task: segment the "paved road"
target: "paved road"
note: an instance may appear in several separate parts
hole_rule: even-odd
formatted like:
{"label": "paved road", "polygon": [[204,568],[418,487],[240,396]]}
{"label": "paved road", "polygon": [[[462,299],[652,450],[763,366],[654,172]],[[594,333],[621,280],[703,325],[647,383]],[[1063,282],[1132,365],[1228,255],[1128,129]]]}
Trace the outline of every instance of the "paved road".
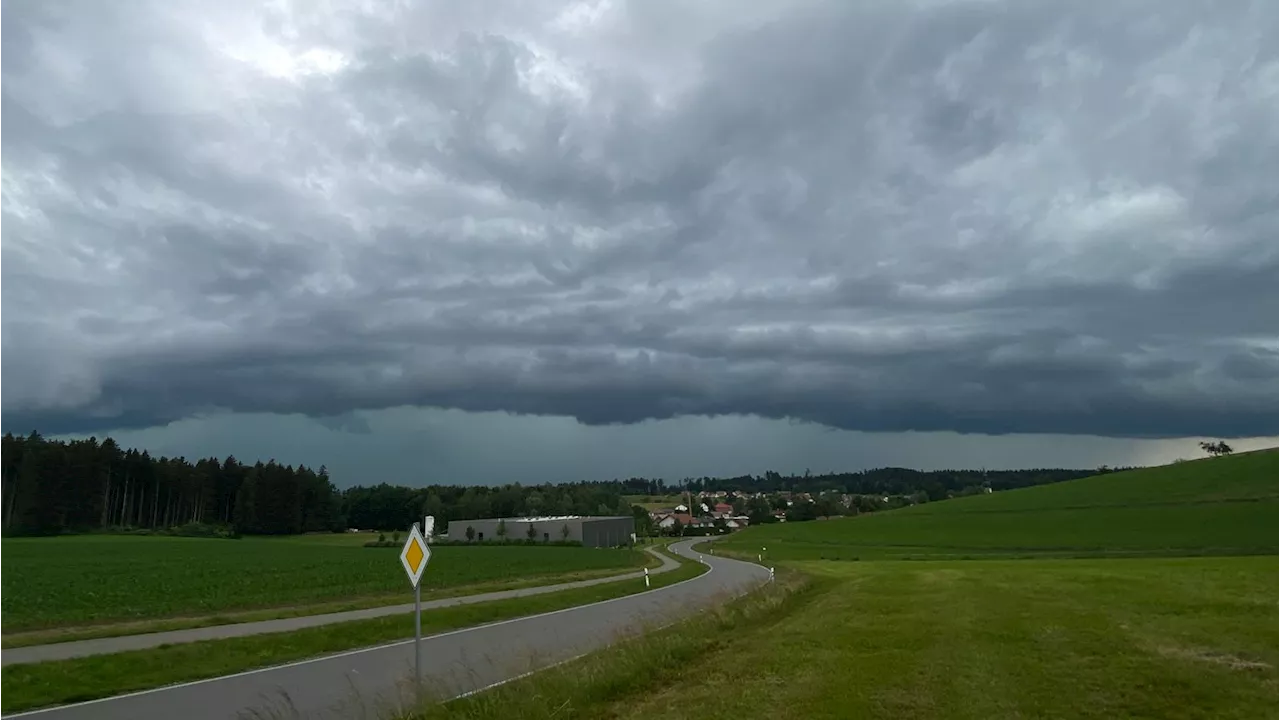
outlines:
{"label": "paved road", "polygon": [[[158,646],[290,631],[342,622],[413,613],[414,603],[273,620],[233,624],[23,647],[3,650],[0,654],[0,665],[41,662],[151,648]],[[541,594],[631,579],[639,580],[644,571],[638,571],[579,581],[425,601],[421,604],[424,610]],[[650,548],[645,548],[663,562],[660,567],[649,570],[651,574],[666,572],[679,566],[677,562]]]}
{"label": "paved road", "polygon": [[[620,637],[668,622],[765,582],[769,572],[760,566],[707,554],[710,571],[695,578],[655,590],[593,604],[431,636],[422,641],[424,676],[437,697],[454,697],[499,683],[534,669],[561,662],[599,648]],[[373,720],[409,699],[414,651],[413,640],[214,679],[91,702],[4,717],[38,717],[42,720],[226,720],[237,718],[304,718],[308,720],[363,718]],[[674,551],[688,557],[697,557],[686,540],[673,546]]]}

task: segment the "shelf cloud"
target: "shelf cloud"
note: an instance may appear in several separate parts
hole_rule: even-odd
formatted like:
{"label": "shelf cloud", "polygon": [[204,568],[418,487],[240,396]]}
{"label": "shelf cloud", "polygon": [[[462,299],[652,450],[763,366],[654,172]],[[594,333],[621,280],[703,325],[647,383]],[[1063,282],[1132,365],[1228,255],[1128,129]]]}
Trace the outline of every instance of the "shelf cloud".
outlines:
{"label": "shelf cloud", "polygon": [[369,432],[356,413],[404,406],[565,416],[593,426],[692,416],[762,416],[849,430],[1161,437],[1277,434],[1277,7],[1275,2],[823,1],[384,3],[139,2],[84,2],[7,3],[3,18],[3,419],[6,430],[57,433],[156,426],[218,412],[302,414],[348,432]]}

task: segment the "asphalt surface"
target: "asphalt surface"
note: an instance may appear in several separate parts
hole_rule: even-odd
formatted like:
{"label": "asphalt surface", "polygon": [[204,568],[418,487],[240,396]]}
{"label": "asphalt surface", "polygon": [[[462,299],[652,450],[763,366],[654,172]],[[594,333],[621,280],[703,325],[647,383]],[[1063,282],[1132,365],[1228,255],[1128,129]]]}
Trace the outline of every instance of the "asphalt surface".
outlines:
{"label": "asphalt surface", "polygon": [[[757,565],[707,554],[702,560],[712,568],[701,576],[659,589],[587,605],[430,636],[422,640],[423,677],[434,697],[447,698],[473,692],[600,648],[621,637],[674,620],[738,594],[767,580],[768,570]],[[3,716],[7,717],[38,717],[44,720],[227,720],[242,718],[294,718],[312,720],[383,718],[412,699],[414,644],[412,640],[213,679],[51,709]],[[676,553],[696,558],[689,540],[671,546]]]}
{"label": "asphalt surface", "polygon": [[[413,613],[414,603],[280,619],[76,641],[7,649],[0,653],[0,665],[42,662],[152,648],[164,645],[231,638],[270,633],[286,632],[336,623]],[[570,589],[641,578],[643,570],[586,580],[424,601],[421,606],[425,610],[536,595]],[[662,561],[662,565],[649,571],[651,575],[674,570],[679,565],[674,560],[646,548]]]}

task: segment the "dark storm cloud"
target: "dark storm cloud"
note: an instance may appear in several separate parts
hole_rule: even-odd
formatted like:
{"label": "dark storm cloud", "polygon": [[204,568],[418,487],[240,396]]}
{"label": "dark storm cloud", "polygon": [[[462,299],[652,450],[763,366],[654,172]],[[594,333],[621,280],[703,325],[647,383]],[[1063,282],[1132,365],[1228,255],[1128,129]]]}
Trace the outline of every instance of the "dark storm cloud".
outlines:
{"label": "dark storm cloud", "polygon": [[264,11],[258,5],[29,3],[4,7],[4,426],[53,432],[150,426],[224,410],[308,415],[337,430],[367,431],[353,411],[415,405],[573,417],[594,425],[693,415],[757,414],[849,429],[1161,436],[1274,434],[1277,385],[1277,63],[1275,3],[873,2],[521,4],[505,10],[425,5],[409,10],[351,7],[327,16],[304,8]]}

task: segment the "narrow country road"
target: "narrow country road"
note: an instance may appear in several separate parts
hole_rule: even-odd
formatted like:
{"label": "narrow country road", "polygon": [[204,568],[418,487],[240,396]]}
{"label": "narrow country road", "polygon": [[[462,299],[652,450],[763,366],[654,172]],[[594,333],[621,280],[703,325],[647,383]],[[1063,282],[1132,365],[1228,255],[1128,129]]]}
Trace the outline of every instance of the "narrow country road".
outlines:
{"label": "narrow country road", "polygon": [[[414,657],[413,640],[233,675],[90,702],[5,716],[63,720],[231,720],[239,718],[376,719],[410,699]],[[535,669],[560,662],[604,646],[621,636],[671,621],[765,582],[769,572],[758,565],[706,554],[707,574],[663,588],[588,605],[429,636],[422,643],[423,676],[436,697],[453,697],[499,683]],[[672,551],[687,557],[696,557],[689,540],[672,545]]]}
{"label": "narrow country road", "polygon": [[[348,611],[225,625],[66,642],[7,649],[0,653],[0,666],[58,660],[144,649],[167,645],[291,631],[337,623],[413,613],[414,603],[409,603]],[[632,579],[637,580],[643,576],[642,570],[586,580],[424,601],[421,606],[425,610],[536,595]],[[678,568],[678,563],[651,548],[645,549],[660,560],[662,565],[649,571],[653,575]]]}

